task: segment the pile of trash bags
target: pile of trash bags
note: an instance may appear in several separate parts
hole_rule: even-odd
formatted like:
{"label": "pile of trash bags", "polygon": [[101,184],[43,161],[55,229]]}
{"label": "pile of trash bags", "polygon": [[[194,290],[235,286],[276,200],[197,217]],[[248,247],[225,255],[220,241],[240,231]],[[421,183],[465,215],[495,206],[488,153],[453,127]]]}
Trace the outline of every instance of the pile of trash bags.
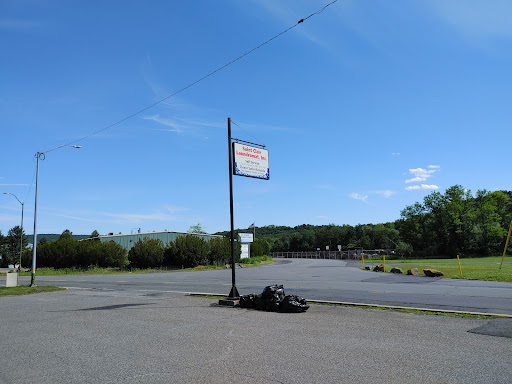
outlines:
{"label": "pile of trash bags", "polygon": [[283,285],[277,285],[276,284],[265,287],[262,293],[257,295],[255,294],[244,295],[240,296],[240,307],[253,309],[270,311],[274,312],[295,313],[305,312],[309,307],[305,299],[300,296],[292,295],[285,295]]}

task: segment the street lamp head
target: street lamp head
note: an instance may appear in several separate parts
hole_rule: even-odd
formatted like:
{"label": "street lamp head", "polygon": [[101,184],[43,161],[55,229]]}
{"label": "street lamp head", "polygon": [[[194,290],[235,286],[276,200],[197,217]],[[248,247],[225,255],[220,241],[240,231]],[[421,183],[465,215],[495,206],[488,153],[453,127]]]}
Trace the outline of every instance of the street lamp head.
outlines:
{"label": "street lamp head", "polygon": [[73,145],[74,148],[82,148],[82,146],[77,145]]}

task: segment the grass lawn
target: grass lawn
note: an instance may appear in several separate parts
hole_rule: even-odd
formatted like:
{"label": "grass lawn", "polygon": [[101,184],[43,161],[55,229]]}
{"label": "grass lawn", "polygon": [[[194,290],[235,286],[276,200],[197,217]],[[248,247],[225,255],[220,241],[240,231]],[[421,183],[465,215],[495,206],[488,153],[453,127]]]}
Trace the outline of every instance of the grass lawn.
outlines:
{"label": "grass lawn", "polygon": [[65,290],[65,288],[63,288],[52,286],[36,286],[32,287],[26,286],[18,286],[16,287],[0,287],[0,296],[19,295],[24,295],[45,292],[52,292],[56,291]]}
{"label": "grass lawn", "polygon": [[[401,263],[412,264],[410,263],[418,264],[422,264],[429,263],[427,264],[444,263],[457,263],[457,257],[453,258],[446,258],[418,259],[407,259],[391,260],[387,259],[386,262],[393,263]],[[461,263],[478,263],[476,262],[485,263],[500,263],[503,256],[491,256],[489,257],[467,258],[460,257]],[[506,255],[504,261],[512,261],[512,257],[508,257],[508,259]],[[380,258],[376,260],[381,260]],[[369,260],[372,261],[372,259]]]}
{"label": "grass lawn", "polygon": [[[497,257],[469,258],[461,258],[462,278],[472,280],[498,281],[503,282],[512,282],[512,264],[503,264],[501,270],[499,268],[502,256]],[[444,273],[444,278],[461,279],[458,262],[456,258],[450,259],[424,259],[402,260],[386,260],[386,270],[388,273],[391,268],[388,264],[401,264],[400,267],[405,273],[407,269],[417,268],[422,275],[424,269],[434,268]],[[371,259],[366,261],[372,263],[376,262],[381,263],[383,259]],[[512,261],[510,257],[505,257],[504,262]]]}

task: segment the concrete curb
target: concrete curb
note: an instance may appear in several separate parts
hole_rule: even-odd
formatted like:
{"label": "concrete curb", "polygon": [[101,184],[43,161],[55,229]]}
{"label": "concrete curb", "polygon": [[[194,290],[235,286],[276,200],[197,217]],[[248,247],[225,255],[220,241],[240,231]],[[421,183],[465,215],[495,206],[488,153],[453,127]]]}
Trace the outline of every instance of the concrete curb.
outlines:
{"label": "concrete curb", "polygon": [[[428,312],[434,312],[449,313],[467,315],[493,316],[497,316],[507,318],[512,318],[512,315],[508,314],[488,313],[481,312],[463,311],[440,309],[427,308],[417,307],[395,306],[391,305],[379,304],[359,303],[338,301],[322,300],[306,299],[307,302],[311,303],[324,304],[328,304],[344,306],[356,306],[360,307],[392,309],[414,310]],[[196,293],[190,292],[185,295],[194,296],[220,296],[224,297],[226,294],[210,293]]]}

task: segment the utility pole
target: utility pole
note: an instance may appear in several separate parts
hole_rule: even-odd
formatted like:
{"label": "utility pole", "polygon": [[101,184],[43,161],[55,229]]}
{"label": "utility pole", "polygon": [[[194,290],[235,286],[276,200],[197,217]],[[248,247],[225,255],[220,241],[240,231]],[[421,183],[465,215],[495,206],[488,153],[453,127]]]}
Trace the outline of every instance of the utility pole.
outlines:
{"label": "utility pole", "polygon": [[230,234],[231,252],[232,260],[231,264],[232,272],[232,287],[228,297],[226,298],[229,300],[237,300],[240,296],[236,287],[235,256],[235,250],[234,227],[234,215],[233,192],[233,171],[232,156],[231,133],[231,118],[228,118],[228,142],[229,164],[229,178],[230,200]]}

